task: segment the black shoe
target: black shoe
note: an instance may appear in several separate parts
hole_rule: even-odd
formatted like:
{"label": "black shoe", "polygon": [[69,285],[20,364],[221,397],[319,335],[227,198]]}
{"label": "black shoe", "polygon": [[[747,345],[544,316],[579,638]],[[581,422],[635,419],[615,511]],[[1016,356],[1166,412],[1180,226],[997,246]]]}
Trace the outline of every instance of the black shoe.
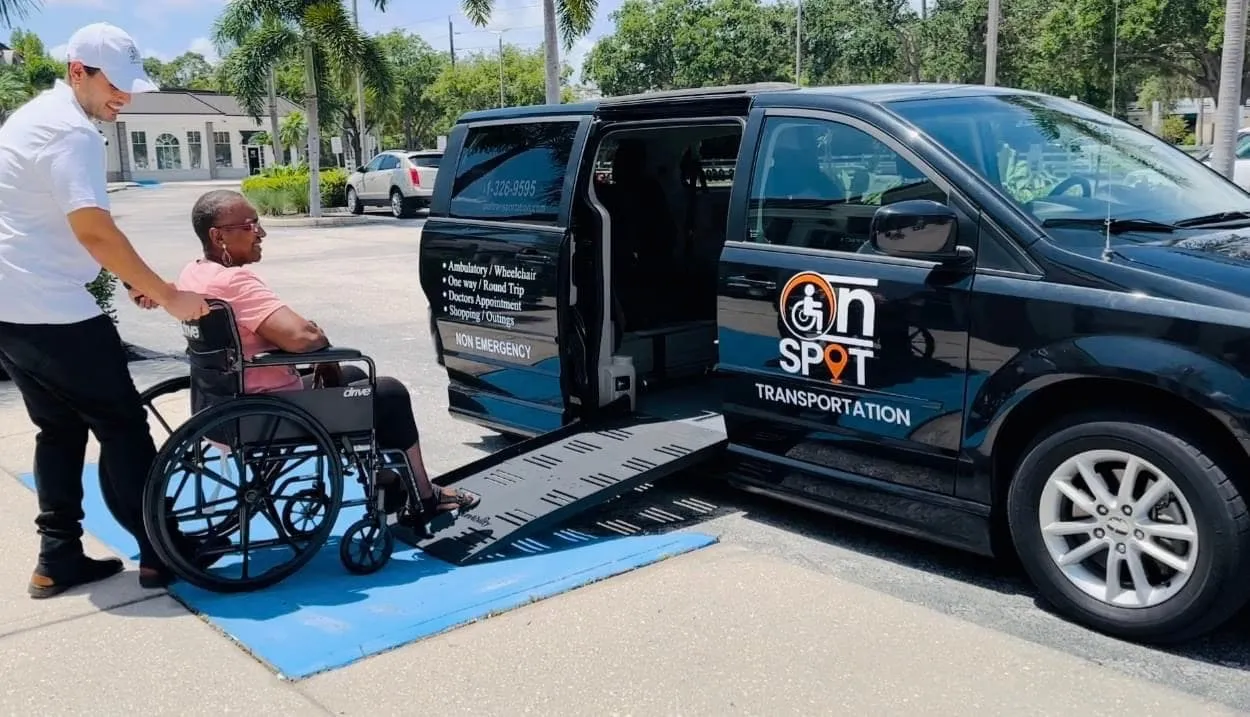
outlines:
{"label": "black shoe", "polygon": [[31,598],[44,599],[58,595],[74,587],[103,580],[122,572],[124,566],[121,560],[116,558],[93,559],[83,555],[63,566],[39,566],[33,573],[27,590]]}
{"label": "black shoe", "polygon": [[176,580],[176,576],[167,566],[161,565],[154,566],[146,565],[141,565],[139,569],[139,583],[142,588],[147,589],[155,589],[166,588]]}

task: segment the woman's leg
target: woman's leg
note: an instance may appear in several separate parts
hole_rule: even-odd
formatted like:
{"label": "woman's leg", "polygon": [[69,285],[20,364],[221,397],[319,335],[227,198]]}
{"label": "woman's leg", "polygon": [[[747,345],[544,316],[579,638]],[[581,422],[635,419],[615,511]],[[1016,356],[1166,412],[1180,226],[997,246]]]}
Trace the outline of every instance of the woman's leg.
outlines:
{"label": "woman's leg", "polygon": [[[376,390],[374,398],[375,428],[380,446],[389,449],[402,449],[406,453],[413,472],[419,498],[423,504],[434,503],[438,510],[448,510],[456,508],[466,510],[475,506],[479,499],[454,489],[444,488],[438,491],[437,501],[434,500],[436,489],[430,480],[422,458],[418,431],[413,413],[410,396],[405,386],[396,379],[384,376],[376,378]],[[344,373],[346,379],[348,374],[345,368]]]}

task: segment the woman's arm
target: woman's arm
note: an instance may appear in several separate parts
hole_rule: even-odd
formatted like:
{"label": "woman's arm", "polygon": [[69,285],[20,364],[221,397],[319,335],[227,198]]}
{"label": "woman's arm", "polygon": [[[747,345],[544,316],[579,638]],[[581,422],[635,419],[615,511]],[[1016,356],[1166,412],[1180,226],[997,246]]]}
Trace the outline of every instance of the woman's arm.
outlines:
{"label": "woman's arm", "polygon": [[305,353],[324,349],[330,345],[325,333],[313,322],[301,316],[287,306],[282,306],[270,314],[256,329],[257,335],[284,351],[295,353]]}

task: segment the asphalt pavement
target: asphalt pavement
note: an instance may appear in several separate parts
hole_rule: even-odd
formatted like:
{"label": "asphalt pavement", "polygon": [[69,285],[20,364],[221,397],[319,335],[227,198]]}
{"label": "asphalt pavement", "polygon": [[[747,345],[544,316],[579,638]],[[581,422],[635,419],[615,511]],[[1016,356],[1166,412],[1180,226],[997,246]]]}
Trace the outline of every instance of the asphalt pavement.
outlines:
{"label": "asphalt pavement", "polygon": [[[820,642],[822,631],[802,629],[852,615],[856,631],[827,634],[864,640],[865,656],[849,644],[793,644],[796,652],[840,656],[837,665],[863,664],[857,679],[881,679],[881,688],[896,684],[912,670],[933,669],[936,660],[959,690],[974,689],[968,680],[995,680],[984,661],[1000,659],[1004,683],[1020,684],[1001,701],[982,704],[992,713],[1053,714],[1081,709],[1083,690],[1099,712],[1115,709],[1097,692],[1114,680],[1116,695],[1141,695],[1143,714],[1210,713],[1155,702],[1155,693],[1196,698],[1250,714],[1250,616],[1210,639],[1168,652],[1103,637],[1048,613],[1014,565],[983,559],[747,495],[721,486],[713,476],[691,475],[661,489],[689,494],[718,507],[712,518],[685,528],[716,534],[721,543],[708,569],[709,586],[734,594],[720,595],[716,604],[753,606],[741,619],[777,626],[779,640]],[[496,434],[450,418],[446,410],[446,375],[435,361],[417,276],[420,219],[396,220],[380,212],[377,221],[349,227],[270,228],[263,262],[256,268],[296,309],[325,328],[333,343],[360,348],[376,359],[380,372],[400,379],[412,392],[427,462],[434,474],[445,471],[506,445]],[[156,270],[170,278],[200,251],[189,221],[190,205],[207,188],[169,185],[113,193],[117,222]],[[490,659],[470,653],[445,654],[448,644],[490,642],[509,629],[524,630],[528,620],[560,622],[566,600],[572,615],[587,598],[578,593],[555,599],[543,618],[511,614],[460,630],[428,651],[468,671]],[[176,325],[162,312],[140,310],[119,300],[120,327],[125,340],[151,351],[177,354],[184,347]],[[734,708],[693,694],[687,703],[670,698],[649,708],[640,697],[637,713],[712,713]],[[842,688],[830,683],[827,700],[807,707],[818,713],[850,711],[869,713],[887,703],[837,697]],[[313,690],[353,697],[362,710],[372,699],[358,678],[330,675]],[[746,660],[743,679],[766,691],[794,689],[790,677]],[[1036,685],[1014,671],[1036,669],[1014,659],[1031,651],[1062,662],[1065,668],[1035,673]],[[366,671],[376,679],[403,669],[403,650],[376,658],[384,666]],[[630,599],[629,581],[647,580],[631,574],[594,587]],[[454,670],[413,694],[455,688],[461,678]],[[697,620],[699,606],[669,593],[676,611],[687,611]],[[672,636],[711,651],[703,636]],[[518,667],[517,674],[501,678],[500,691],[527,673]],[[932,694],[919,690],[911,704],[922,707]],[[695,587],[688,576],[664,584]],[[793,585],[793,592],[779,596],[777,584]],[[1131,709],[1131,699],[1118,697],[1111,702]],[[633,606],[620,612],[622,621],[641,608]],[[575,629],[560,639],[578,645]],[[878,656],[880,675],[872,677],[870,665]],[[603,710],[619,709],[620,702],[605,701]],[[498,713],[483,696],[483,711]],[[653,570],[677,571],[666,562]],[[898,713],[939,713],[921,708]],[[670,689],[683,689],[670,675]],[[670,563],[700,559],[693,554]],[[751,639],[769,640],[766,630]]]}

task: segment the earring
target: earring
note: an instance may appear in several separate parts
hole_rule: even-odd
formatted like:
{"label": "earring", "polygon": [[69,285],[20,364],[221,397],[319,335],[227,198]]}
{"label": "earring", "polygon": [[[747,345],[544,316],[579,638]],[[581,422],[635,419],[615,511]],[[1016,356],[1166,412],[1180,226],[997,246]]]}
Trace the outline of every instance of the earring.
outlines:
{"label": "earring", "polygon": [[224,243],[221,244],[222,250],[221,255],[223,266],[229,267],[232,266],[232,259],[229,252],[226,248]]}

